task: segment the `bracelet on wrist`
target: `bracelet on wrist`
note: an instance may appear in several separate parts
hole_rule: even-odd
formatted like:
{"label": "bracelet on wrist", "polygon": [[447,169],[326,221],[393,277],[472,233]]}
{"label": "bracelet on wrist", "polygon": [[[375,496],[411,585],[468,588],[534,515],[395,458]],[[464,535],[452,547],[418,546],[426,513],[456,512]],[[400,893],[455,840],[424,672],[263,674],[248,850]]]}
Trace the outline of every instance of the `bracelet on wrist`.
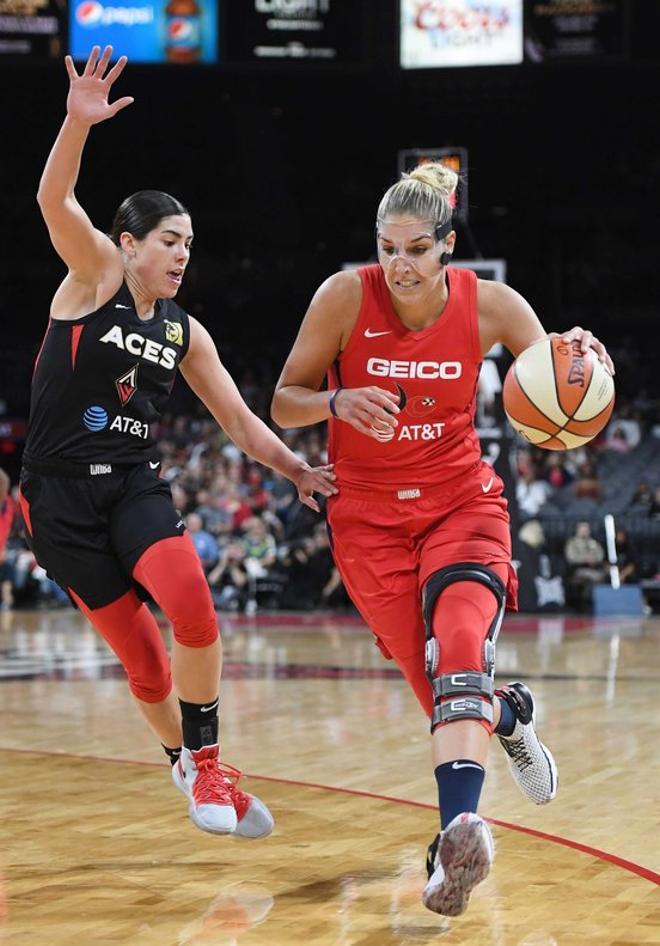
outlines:
{"label": "bracelet on wrist", "polygon": [[333,393],[330,398],[329,403],[330,412],[333,417],[338,417],[335,405],[336,398],[340,391],[344,390],[343,386],[339,386]]}

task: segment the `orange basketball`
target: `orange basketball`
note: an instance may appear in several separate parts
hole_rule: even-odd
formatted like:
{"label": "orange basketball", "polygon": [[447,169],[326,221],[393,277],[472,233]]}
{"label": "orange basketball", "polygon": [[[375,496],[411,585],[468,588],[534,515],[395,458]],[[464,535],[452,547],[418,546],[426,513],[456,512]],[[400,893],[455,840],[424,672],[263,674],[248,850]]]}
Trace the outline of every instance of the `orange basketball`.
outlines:
{"label": "orange basketball", "polygon": [[503,387],[503,405],[508,418],[515,430],[534,445],[551,450],[564,450],[576,448],[589,442],[604,428],[612,413],[615,397],[612,375],[591,349],[583,353],[578,342],[566,343],[559,337],[545,339],[533,344],[519,355],[509,369]]}

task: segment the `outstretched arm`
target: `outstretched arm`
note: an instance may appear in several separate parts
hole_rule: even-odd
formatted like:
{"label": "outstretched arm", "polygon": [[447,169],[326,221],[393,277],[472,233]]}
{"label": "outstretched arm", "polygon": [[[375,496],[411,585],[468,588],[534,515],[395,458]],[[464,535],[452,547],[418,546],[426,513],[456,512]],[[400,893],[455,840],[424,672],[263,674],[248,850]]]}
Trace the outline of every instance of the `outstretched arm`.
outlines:
{"label": "outstretched arm", "polygon": [[296,485],[300,501],[319,512],[319,506],[312,494],[316,491],[328,497],[338,491],[333,484],[335,476],[330,465],[314,469],[297,458],[274,433],[248,408],[232,378],[221,362],[215,345],[207,330],[196,320],[190,317],[190,347],[179,367],[186,381],[230,438],[239,448],[262,464],[282,473]]}
{"label": "outstretched arm", "polygon": [[111,87],[126,65],[127,57],[121,57],[105,76],[113,49],[108,45],[99,59],[100,47],[94,46],[82,74],[78,75],[70,55],[65,58],[70,85],[67,101],[67,115],[47,160],[40,182],[37,199],[54,247],[71,272],[84,282],[94,282],[111,267],[121,267],[117,249],[109,238],[94,227],[75,197],[74,190],[78,178],[82,153],[91,126],[112,117],[121,109],[132,103],[132,97],[124,97],[111,104],[107,101]]}

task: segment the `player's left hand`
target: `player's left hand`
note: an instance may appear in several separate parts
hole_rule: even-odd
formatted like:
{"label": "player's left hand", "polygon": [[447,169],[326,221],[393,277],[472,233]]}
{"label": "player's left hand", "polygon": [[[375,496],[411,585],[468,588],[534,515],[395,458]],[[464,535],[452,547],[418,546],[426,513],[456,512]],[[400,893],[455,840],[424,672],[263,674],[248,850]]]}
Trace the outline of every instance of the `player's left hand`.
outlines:
{"label": "player's left hand", "polygon": [[[595,337],[591,331],[579,327],[575,327],[561,334],[562,340],[567,343],[578,341],[582,352],[593,349],[600,361],[605,365],[613,376],[615,373],[614,365],[604,345]],[[550,333],[550,337],[559,337],[560,333]]]}
{"label": "player's left hand", "polygon": [[317,512],[321,512],[317,502],[312,493],[317,492],[327,497],[337,494],[339,490],[333,485],[336,478],[334,471],[334,463],[314,468],[306,468],[295,482],[300,502]]}

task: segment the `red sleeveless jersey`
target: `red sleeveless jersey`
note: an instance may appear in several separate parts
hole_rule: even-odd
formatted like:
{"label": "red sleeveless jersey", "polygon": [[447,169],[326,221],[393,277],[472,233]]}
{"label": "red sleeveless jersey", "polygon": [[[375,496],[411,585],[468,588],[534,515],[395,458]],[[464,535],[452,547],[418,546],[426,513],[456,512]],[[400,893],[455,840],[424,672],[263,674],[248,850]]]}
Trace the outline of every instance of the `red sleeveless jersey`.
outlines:
{"label": "red sleeveless jersey", "polygon": [[347,423],[332,417],[329,422],[329,460],[334,463],[339,485],[365,490],[418,489],[436,487],[477,470],[482,455],[474,426],[477,381],[482,360],[478,329],[476,273],[460,268],[448,267],[449,298],[439,320],[421,331],[409,331],[396,315],[381,267],[377,264],[358,269],[364,292],[359,315],[347,345],[329,371],[328,386],[354,388],[373,385],[400,393],[398,427],[376,440],[357,431]]}

